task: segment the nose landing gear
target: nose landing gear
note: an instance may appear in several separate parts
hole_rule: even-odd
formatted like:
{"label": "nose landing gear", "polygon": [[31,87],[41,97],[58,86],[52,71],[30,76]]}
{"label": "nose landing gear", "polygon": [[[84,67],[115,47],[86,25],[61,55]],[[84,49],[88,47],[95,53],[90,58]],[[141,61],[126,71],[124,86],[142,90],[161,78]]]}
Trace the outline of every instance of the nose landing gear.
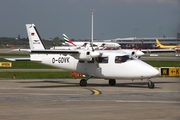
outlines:
{"label": "nose landing gear", "polygon": [[94,76],[89,76],[85,79],[81,79],[79,84],[81,85],[79,86],[87,86],[87,80],[88,80],[92,77]]}

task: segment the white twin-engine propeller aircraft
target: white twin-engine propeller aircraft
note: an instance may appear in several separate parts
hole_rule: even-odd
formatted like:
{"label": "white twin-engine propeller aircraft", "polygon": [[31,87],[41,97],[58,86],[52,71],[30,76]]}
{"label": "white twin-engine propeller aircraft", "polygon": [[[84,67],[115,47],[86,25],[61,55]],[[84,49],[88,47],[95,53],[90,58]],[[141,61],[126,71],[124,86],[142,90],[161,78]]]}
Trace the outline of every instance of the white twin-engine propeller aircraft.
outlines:
{"label": "white twin-engine propeller aircraft", "polygon": [[155,69],[155,68],[140,60],[135,58],[132,56],[123,51],[116,51],[98,50],[94,50],[90,49],[90,50],[85,49],[67,50],[60,50],[54,49],[56,50],[45,49],[37,30],[34,24],[26,24],[27,32],[28,35],[31,52],[30,53],[30,60],[33,61],[40,61],[41,63],[57,67],[59,68],[77,72],[89,76],[85,79],[81,79],[80,82],[80,86],[86,86],[88,81],[91,77],[95,77],[100,78],[109,79],[109,83],[112,87],[116,84],[116,80],[114,79],[129,79],[133,80],[138,79],[147,79],[148,81],[148,87],[150,88],[154,88],[154,84],[150,79],[158,75],[159,71]]}

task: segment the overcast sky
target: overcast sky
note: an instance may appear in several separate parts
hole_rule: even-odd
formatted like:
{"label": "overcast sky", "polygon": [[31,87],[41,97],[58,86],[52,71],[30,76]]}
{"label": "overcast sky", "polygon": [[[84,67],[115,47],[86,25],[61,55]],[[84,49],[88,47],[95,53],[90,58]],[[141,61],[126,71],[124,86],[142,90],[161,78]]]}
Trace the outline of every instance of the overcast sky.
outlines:
{"label": "overcast sky", "polygon": [[58,37],[62,38],[62,34],[64,33],[71,38],[76,39],[90,39],[91,35],[91,13],[90,9],[95,9],[94,16],[94,38],[99,39],[110,39],[124,37],[159,37],[163,35],[170,37],[176,37],[178,31],[180,33],[180,0],[0,0],[0,37],[16,37],[19,35],[22,37],[27,37],[27,33],[26,31],[25,24],[30,23],[34,23],[36,26],[42,38],[53,38]]}

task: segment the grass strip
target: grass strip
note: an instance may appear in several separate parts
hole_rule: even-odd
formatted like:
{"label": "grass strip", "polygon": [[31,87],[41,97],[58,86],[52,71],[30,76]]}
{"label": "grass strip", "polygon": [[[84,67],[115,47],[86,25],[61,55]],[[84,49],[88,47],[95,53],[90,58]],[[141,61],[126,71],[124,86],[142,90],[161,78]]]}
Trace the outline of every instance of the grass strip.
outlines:
{"label": "grass strip", "polygon": [[19,79],[35,79],[33,78],[40,79],[44,79],[44,78],[48,79],[63,78],[72,78],[71,73],[72,72],[0,72],[0,78],[9,78],[16,79],[14,78]]}
{"label": "grass strip", "polygon": [[1,67],[0,68],[1,69],[54,69],[56,68],[48,65],[45,65],[38,62],[28,61],[9,61],[2,58],[0,58],[0,62],[11,62],[12,63],[12,67],[11,68]]}
{"label": "grass strip", "polygon": [[145,60],[147,61],[143,61],[149,64],[154,67],[180,67],[180,62],[178,61],[151,61],[153,60],[149,61],[151,60]]}
{"label": "grass strip", "polygon": [[19,56],[26,57],[30,56],[29,53],[25,54],[24,53],[20,54],[12,53],[0,53],[0,56],[15,56],[19,57],[17,56],[21,57]]}

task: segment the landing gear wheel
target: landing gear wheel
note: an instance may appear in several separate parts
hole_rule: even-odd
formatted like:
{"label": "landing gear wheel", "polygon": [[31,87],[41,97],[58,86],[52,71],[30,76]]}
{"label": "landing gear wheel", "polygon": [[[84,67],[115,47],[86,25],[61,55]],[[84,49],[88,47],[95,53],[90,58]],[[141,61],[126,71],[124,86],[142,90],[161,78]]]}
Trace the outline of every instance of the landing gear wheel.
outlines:
{"label": "landing gear wheel", "polygon": [[148,82],[148,87],[149,89],[153,89],[155,86],[153,82]]}
{"label": "landing gear wheel", "polygon": [[116,84],[116,80],[114,79],[109,79],[109,84],[110,86],[114,86]]}
{"label": "landing gear wheel", "polygon": [[83,79],[81,79],[80,82],[80,86],[86,86],[87,84],[87,80]]}

